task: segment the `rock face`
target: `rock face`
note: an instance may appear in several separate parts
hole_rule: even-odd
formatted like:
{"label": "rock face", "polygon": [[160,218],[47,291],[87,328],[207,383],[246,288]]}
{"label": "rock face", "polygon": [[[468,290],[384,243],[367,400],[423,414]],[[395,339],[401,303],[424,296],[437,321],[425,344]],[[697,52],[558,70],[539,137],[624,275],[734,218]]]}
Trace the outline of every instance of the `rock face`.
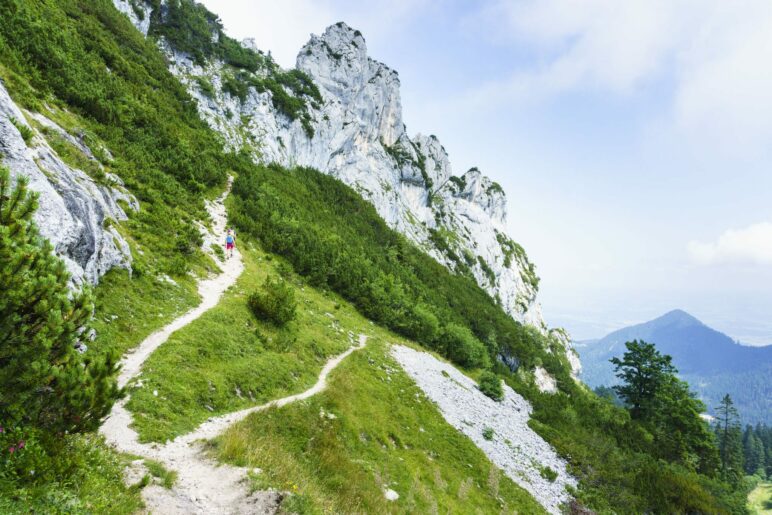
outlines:
{"label": "rock face", "polygon": [[[64,260],[76,286],[84,282],[96,283],[101,276],[113,267],[131,268],[131,253],[127,242],[109,222],[125,220],[127,215],[117,201],[121,200],[133,209],[139,209],[136,200],[125,191],[117,177],[106,174],[105,180],[98,183],[82,171],[68,166],[47,143],[45,137],[28,123],[27,119],[33,120],[49,133],[54,133],[81,152],[88,158],[97,162],[90,149],[77,138],[40,114],[22,112],[12,100],[4,86],[0,80],[0,161],[10,170],[12,178],[28,176],[31,189],[39,194],[39,207],[34,217],[42,235],[52,243],[55,253]],[[27,142],[21,132],[27,134]]]}
{"label": "rock face", "polygon": [[[227,65],[214,60],[203,66],[196,64],[190,56],[176,51],[162,41],[172,71],[186,86],[197,101],[202,117],[224,136],[229,147],[251,150],[257,161],[313,167],[338,178],[351,186],[372,203],[388,224],[401,232],[450,269],[469,274],[517,320],[546,330],[537,298],[538,279],[522,248],[506,235],[506,198],[501,188],[476,169],[454,177],[447,152],[435,136],[408,135],[403,120],[397,72],[368,56],[365,39],[359,31],[339,23],[330,27],[320,36],[313,35],[297,56],[297,68],[307,74],[319,88],[323,102],[309,109],[311,137],[299,118],[292,121],[273,107],[271,91],[260,92],[252,86],[243,100],[223,91],[223,82],[234,75]],[[254,42],[247,40],[242,45],[253,49]],[[201,86],[202,82],[212,84],[208,92]]]}

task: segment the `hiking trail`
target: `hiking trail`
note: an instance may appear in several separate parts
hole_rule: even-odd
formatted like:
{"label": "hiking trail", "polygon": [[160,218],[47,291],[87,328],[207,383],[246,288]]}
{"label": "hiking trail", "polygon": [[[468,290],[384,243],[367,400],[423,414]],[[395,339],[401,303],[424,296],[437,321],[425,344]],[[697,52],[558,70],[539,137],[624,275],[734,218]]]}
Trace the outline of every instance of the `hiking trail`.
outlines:
{"label": "hiking trail", "polygon": [[[132,417],[126,406],[128,397],[117,402],[100,430],[107,442],[119,451],[160,462],[168,469],[177,472],[177,478],[171,490],[152,483],[141,490],[147,512],[169,514],[267,514],[276,512],[284,495],[279,491],[258,491],[250,494],[246,480],[248,469],[218,463],[204,455],[201,441],[213,438],[230,426],[252,413],[306,399],[325,389],[328,375],[343,359],[366,344],[367,337],[361,334],[357,345],[330,359],[322,369],[315,384],[305,391],[242,410],[211,418],[192,431],[164,444],[156,443],[140,443],[136,431],[131,427]],[[118,384],[123,387],[140,374],[142,366],[152,353],[168,339],[171,334],[195,320],[208,310],[217,305],[223,293],[234,284],[244,269],[241,255],[237,248],[232,258],[221,261],[212,254],[222,269],[222,273],[197,283],[201,300],[200,304],[152,334],[122,358]],[[230,191],[231,183],[230,179],[227,189],[218,199],[207,203],[207,209],[212,219],[212,229],[205,234],[204,248],[211,252],[212,245],[218,245],[226,229],[227,217],[224,201]],[[135,462],[130,472],[139,480],[144,475],[141,464]]]}

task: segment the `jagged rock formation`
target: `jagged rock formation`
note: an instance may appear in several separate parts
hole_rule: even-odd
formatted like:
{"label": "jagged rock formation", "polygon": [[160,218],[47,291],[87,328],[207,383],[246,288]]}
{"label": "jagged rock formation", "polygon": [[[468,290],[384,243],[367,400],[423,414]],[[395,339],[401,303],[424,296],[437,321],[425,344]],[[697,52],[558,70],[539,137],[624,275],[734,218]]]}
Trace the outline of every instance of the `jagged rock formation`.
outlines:
{"label": "jagged rock formation", "polygon": [[131,252],[127,242],[110,222],[125,220],[127,216],[118,201],[133,209],[138,209],[138,202],[123,189],[120,179],[108,173],[104,174],[104,179],[97,182],[83,171],[72,167],[65,163],[48,143],[45,136],[27,121],[34,120],[41,129],[60,138],[102,169],[90,149],[81,141],[41,114],[24,112],[13,102],[0,80],[0,162],[10,169],[12,178],[29,177],[30,188],[39,193],[39,208],[34,217],[42,235],[52,243],[56,254],[64,260],[75,285],[85,282],[96,283],[100,277],[113,267],[131,268]]}
{"label": "jagged rock formation", "polygon": [[[169,57],[171,69],[197,100],[202,117],[224,136],[229,147],[249,150],[260,161],[313,167],[340,179],[353,187],[372,203],[387,223],[409,237],[442,263],[454,270],[471,274],[514,318],[542,329],[546,328],[537,299],[538,279],[522,248],[506,235],[506,198],[501,187],[473,168],[460,177],[453,175],[447,152],[435,136],[408,136],[402,117],[398,73],[369,57],[363,35],[342,22],[328,28],[321,37],[314,35],[298,54],[297,69],[307,74],[318,88],[322,101],[305,100],[310,104],[307,122],[299,117],[293,120],[275,107],[272,91],[250,85],[248,76],[215,59],[199,65],[192,56],[177,51],[164,41],[160,43]],[[234,80],[246,81],[248,88],[242,98],[233,94],[225,84]],[[271,72],[258,70],[253,77],[264,77]],[[253,41],[246,41],[243,46],[254,49]]]}

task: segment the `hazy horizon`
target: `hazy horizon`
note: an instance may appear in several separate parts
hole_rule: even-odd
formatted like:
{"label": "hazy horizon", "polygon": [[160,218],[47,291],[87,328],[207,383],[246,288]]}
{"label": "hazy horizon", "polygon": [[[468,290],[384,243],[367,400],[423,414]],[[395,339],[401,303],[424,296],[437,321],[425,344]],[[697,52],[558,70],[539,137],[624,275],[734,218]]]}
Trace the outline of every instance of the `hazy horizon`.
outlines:
{"label": "hazy horizon", "polygon": [[540,297],[548,324],[565,327],[578,339],[600,337],[613,329],[654,318],[673,308],[684,309],[710,326],[748,344],[772,344],[772,293],[772,173],[772,66],[772,4],[753,0],[732,4],[711,0],[696,5],[689,0],[574,3],[490,0],[477,3],[426,0],[358,3],[347,0],[289,0],[280,4],[258,0],[204,0],[204,4],[221,17],[228,32],[236,38],[251,37],[287,68],[310,35],[341,19],[364,33],[370,55],[400,72],[404,119],[409,133],[436,134],[447,149],[456,175],[475,165],[503,186],[508,198],[510,233],[527,251],[541,278]]}

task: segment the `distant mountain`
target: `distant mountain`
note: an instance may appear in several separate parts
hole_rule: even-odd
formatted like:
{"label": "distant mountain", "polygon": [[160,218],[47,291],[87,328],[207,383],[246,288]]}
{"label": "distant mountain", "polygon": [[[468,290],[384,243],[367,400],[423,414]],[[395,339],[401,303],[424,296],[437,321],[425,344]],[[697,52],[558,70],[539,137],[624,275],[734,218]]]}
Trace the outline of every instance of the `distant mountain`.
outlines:
{"label": "distant mountain", "polygon": [[674,310],[654,320],[615,331],[600,340],[589,340],[575,343],[582,363],[581,379],[591,387],[618,383],[608,359],[624,354],[625,342],[637,339],[655,344],[661,353],[671,355],[681,377],[689,383],[707,405],[710,413],[724,393],[729,393],[737,405],[744,422],[752,423],[759,422],[772,423],[772,346],[757,347],[743,346],[728,336],[707,326],[691,315],[681,310]]}

